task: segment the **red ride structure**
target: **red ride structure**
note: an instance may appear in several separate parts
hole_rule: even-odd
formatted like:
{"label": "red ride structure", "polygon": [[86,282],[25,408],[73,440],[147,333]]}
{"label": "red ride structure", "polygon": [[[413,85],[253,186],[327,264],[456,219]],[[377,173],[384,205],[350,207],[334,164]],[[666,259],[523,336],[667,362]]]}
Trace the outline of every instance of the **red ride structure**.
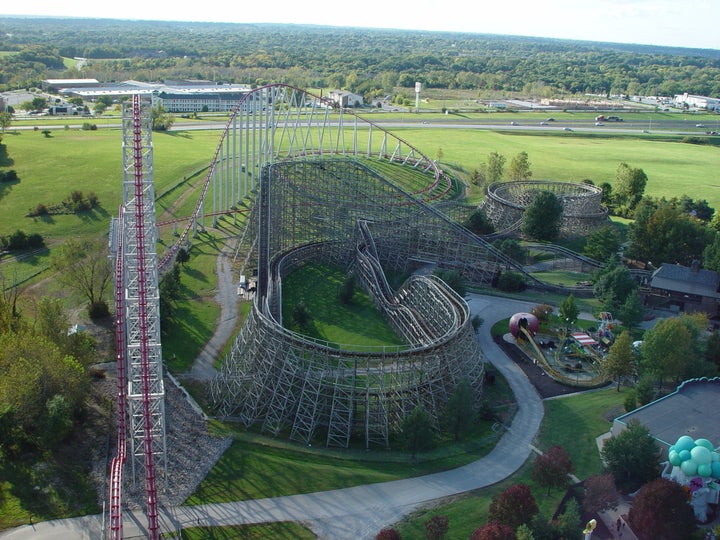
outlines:
{"label": "red ride structure", "polygon": [[113,539],[123,538],[122,511],[123,468],[126,461],[127,440],[130,444],[132,483],[144,476],[149,539],[159,539],[156,459],[162,459],[165,475],[167,470],[164,399],[159,312],[159,282],[157,268],[156,243],[150,111],[150,105],[135,95],[123,115],[123,202],[117,219],[113,220],[111,227],[111,252],[115,259],[116,303],[116,330],[118,389],[118,453],[111,463],[109,536]]}

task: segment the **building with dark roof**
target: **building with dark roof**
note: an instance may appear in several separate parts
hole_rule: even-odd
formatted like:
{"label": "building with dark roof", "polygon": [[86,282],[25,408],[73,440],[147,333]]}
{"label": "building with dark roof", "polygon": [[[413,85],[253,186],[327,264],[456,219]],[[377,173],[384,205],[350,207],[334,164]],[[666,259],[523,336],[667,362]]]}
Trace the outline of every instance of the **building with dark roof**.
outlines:
{"label": "building with dark roof", "polygon": [[648,429],[662,450],[664,459],[668,458],[668,450],[681,436],[686,435],[694,439],[705,438],[717,445],[720,441],[720,416],[716,414],[717,404],[720,400],[720,378],[701,378],[688,380],[679,385],[674,392],[616,418],[613,422],[611,433],[616,436],[627,427],[630,422],[635,420]]}
{"label": "building with dark roof", "polygon": [[695,263],[690,267],[671,264],[664,264],[652,274],[649,287],[642,291],[645,305],[649,307],[655,307],[669,309],[676,312],[684,312],[688,313],[699,312],[705,313],[711,318],[718,316],[718,307],[720,299],[720,276],[717,272],[700,268],[699,263]]}

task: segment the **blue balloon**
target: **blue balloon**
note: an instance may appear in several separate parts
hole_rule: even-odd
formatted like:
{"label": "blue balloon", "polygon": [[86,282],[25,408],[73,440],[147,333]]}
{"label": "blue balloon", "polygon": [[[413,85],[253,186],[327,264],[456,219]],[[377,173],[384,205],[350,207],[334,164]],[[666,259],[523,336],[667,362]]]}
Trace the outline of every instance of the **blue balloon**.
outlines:
{"label": "blue balloon", "polygon": [[682,461],[678,452],[674,450],[671,450],[668,455],[669,461],[673,466],[678,466],[680,465]]}
{"label": "blue balloon", "polygon": [[688,476],[695,476],[698,471],[698,464],[691,460],[692,459],[681,462],[681,470]]}
{"label": "blue balloon", "polygon": [[712,444],[709,440],[708,440],[704,438],[699,438],[694,441],[695,445],[704,447],[711,451],[715,450]]}
{"label": "blue balloon", "polygon": [[712,456],[711,451],[707,448],[703,446],[695,446],[690,452],[693,460],[699,465],[705,464],[709,464],[712,460]]}
{"label": "blue balloon", "polygon": [[720,453],[714,451],[710,454],[712,455],[712,461],[715,462],[720,462]]}
{"label": "blue balloon", "polygon": [[681,462],[684,462],[691,459],[691,453],[689,450],[685,449],[681,451],[680,450],[679,455]]}
{"label": "blue balloon", "polygon": [[720,461],[713,461],[711,464],[712,477],[716,479],[720,477]]}
{"label": "blue balloon", "polygon": [[675,445],[675,449],[679,452],[686,450],[690,451],[695,445],[694,440],[690,436],[684,435],[679,437]]}
{"label": "blue balloon", "polygon": [[697,466],[697,472],[699,476],[707,478],[707,477],[711,476],[712,472],[712,469],[710,464],[702,464]]}

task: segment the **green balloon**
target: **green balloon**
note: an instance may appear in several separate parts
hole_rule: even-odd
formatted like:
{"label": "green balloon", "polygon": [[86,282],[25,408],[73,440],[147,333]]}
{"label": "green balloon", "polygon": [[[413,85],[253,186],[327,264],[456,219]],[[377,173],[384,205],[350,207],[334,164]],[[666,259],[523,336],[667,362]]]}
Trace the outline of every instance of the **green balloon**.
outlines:
{"label": "green balloon", "polygon": [[673,466],[679,466],[682,462],[682,461],[678,452],[674,450],[671,450],[668,455],[669,461]]}

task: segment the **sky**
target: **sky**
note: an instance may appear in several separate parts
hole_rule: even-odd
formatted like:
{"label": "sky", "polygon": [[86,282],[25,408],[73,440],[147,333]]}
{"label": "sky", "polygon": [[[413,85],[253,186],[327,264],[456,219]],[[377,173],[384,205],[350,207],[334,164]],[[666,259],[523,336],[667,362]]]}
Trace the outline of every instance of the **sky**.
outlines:
{"label": "sky", "polygon": [[315,24],[320,25],[482,33],[596,41],[715,49],[720,50],[720,0],[693,0],[687,3],[676,0],[504,0],[415,0],[408,2],[378,0],[338,3],[274,0],[268,8],[251,12],[244,8],[249,5],[264,6],[263,2],[230,2],[226,0],[206,0],[200,4],[191,2],[192,9],[181,8],[179,2],[164,0],[125,0],[121,2],[106,2],[95,0],[34,0],[30,1],[3,2],[0,15],[22,15],[154,20],[182,20],[210,22]]}

